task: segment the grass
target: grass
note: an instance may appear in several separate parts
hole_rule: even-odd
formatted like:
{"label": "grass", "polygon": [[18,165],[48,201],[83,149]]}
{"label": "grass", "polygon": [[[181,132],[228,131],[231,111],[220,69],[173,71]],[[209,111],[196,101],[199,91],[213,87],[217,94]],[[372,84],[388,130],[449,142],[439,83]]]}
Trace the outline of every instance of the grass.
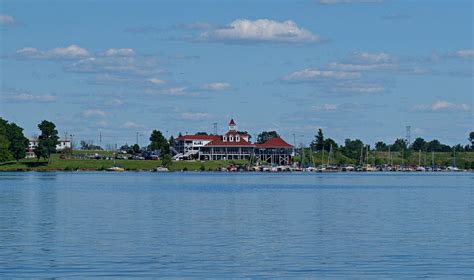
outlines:
{"label": "grass", "polygon": [[[0,166],[0,171],[73,171],[77,170],[100,171],[113,166],[113,160],[74,159],[60,159],[58,154],[54,154],[51,159],[51,164],[43,160],[38,161],[35,159],[23,159],[18,163],[14,162],[2,163]],[[249,161],[239,160],[234,161],[173,161],[171,166],[169,167],[170,171],[179,171],[184,170],[193,171],[206,170],[210,171],[225,168],[232,164],[237,165],[245,165]],[[160,160],[117,160],[115,165],[117,165],[131,171],[146,171],[153,170],[162,165]]]}

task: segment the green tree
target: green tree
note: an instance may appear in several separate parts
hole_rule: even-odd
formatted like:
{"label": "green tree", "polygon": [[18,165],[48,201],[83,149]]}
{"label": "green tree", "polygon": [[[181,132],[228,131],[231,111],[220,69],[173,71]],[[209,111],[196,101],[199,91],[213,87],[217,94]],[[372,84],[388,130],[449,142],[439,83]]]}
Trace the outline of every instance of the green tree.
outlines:
{"label": "green tree", "polygon": [[140,151],[140,146],[138,144],[134,144],[132,147],[132,150],[134,154],[138,154]]}
{"label": "green tree", "polygon": [[9,150],[12,155],[14,159],[18,161],[26,156],[26,151],[29,145],[29,140],[25,137],[23,133],[23,129],[14,123],[12,123],[8,125],[7,132],[7,136],[10,143]]}
{"label": "green tree", "polygon": [[280,137],[278,133],[275,131],[264,131],[258,135],[257,138],[257,143],[260,144],[261,144],[272,138],[276,137]]}
{"label": "green tree", "polygon": [[10,143],[7,136],[7,126],[8,122],[0,118],[0,162],[4,162],[9,161],[13,159],[13,157],[9,149]]}
{"label": "green tree", "polygon": [[413,143],[412,142],[411,148],[416,151],[422,150],[420,151],[426,151],[427,147],[427,143],[423,138],[419,137],[418,138],[417,137]]}
{"label": "green tree", "polygon": [[474,131],[470,132],[468,140],[470,141],[471,145],[471,150],[474,150]]}
{"label": "green tree", "polygon": [[324,135],[322,129],[320,128],[315,136],[315,138],[310,145],[312,149],[318,151],[319,151],[326,147],[325,146]]}
{"label": "green tree", "polygon": [[167,168],[171,166],[172,164],[172,159],[170,155],[169,154],[165,154],[162,159],[162,167],[166,167]]}
{"label": "green tree", "polygon": [[361,151],[364,147],[364,143],[359,139],[354,140],[348,139],[346,139],[345,142],[344,146],[341,148],[341,152],[347,157],[354,160],[359,160],[361,155]]}
{"label": "green tree", "polygon": [[149,139],[151,143],[148,147],[148,149],[154,151],[159,150],[161,156],[166,155],[164,154],[169,154],[169,144],[168,142],[161,132],[157,130],[153,130]]}
{"label": "green tree", "polygon": [[407,141],[405,139],[399,138],[398,139],[397,138],[393,144],[392,143],[391,150],[394,151],[403,151],[407,149]]}
{"label": "green tree", "polygon": [[387,143],[386,145],[383,141],[379,141],[375,143],[375,150],[378,151],[387,151],[388,149]]}
{"label": "green tree", "polygon": [[51,154],[56,152],[56,147],[59,142],[58,132],[54,123],[44,120],[37,127],[41,130],[41,134],[38,138],[39,142],[37,147],[35,148],[34,152],[39,161],[42,156],[44,159],[48,159],[48,164],[51,158]]}

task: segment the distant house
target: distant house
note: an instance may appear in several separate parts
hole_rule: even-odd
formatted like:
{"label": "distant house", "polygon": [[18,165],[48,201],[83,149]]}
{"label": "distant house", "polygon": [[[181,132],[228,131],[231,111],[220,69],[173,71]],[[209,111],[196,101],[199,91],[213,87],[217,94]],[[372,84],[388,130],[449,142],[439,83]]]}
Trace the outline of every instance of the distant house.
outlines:
{"label": "distant house", "polygon": [[250,160],[253,155],[256,160],[272,164],[285,165],[291,164],[293,152],[293,146],[289,144],[279,137],[272,138],[261,144],[254,144],[249,141],[249,134],[238,132],[235,121],[232,118],[229,124],[229,130],[223,135],[186,135],[177,138],[175,147],[179,154],[175,156],[175,159],[188,159],[211,160]]}
{"label": "distant house", "polygon": [[[37,137],[33,137],[29,139],[29,145],[27,149],[27,153],[26,158],[33,158],[35,157],[34,150],[38,145],[39,144],[39,140]],[[57,151],[61,151],[65,149],[66,148],[72,148],[71,141],[67,139],[59,139],[58,142],[60,142],[56,145],[56,149]]]}

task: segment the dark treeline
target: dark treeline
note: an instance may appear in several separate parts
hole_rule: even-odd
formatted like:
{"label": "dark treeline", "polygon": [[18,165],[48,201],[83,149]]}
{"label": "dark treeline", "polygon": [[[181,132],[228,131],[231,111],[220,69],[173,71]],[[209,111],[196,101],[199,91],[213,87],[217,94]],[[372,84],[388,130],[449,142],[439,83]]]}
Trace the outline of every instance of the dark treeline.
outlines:
{"label": "dark treeline", "polygon": [[310,146],[313,151],[322,151],[320,150],[330,151],[332,146],[333,151],[339,151],[349,158],[353,158],[360,153],[361,149],[367,149],[371,151],[391,151],[395,152],[406,151],[439,152],[451,152],[454,150],[458,152],[468,151],[474,151],[474,132],[470,132],[468,138],[469,144],[464,145],[458,144],[454,146],[450,146],[442,143],[438,140],[435,139],[428,141],[420,137],[417,138],[409,145],[407,140],[402,138],[395,139],[394,143],[384,143],[383,141],[379,141],[372,147],[359,139],[352,140],[348,138],[344,141],[344,145],[338,145],[332,138],[325,138],[322,129],[319,129],[314,139],[311,143]]}

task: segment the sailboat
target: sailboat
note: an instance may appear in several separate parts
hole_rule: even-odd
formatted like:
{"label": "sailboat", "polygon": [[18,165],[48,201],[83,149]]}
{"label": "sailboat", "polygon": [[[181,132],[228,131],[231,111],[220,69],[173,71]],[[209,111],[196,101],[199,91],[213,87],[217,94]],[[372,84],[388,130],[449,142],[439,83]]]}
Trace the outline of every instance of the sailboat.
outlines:
{"label": "sailboat", "polygon": [[114,150],[113,157],[113,163],[114,163],[112,167],[106,169],[106,171],[117,172],[124,172],[125,170],[125,169],[116,165],[116,145]]}
{"label": "sailboat", "polygon": [[416,169],[416,171],[426,171],[426,168],[422,166],[421,165],[421,150],[419,150],[419,158],[418,165]]}

